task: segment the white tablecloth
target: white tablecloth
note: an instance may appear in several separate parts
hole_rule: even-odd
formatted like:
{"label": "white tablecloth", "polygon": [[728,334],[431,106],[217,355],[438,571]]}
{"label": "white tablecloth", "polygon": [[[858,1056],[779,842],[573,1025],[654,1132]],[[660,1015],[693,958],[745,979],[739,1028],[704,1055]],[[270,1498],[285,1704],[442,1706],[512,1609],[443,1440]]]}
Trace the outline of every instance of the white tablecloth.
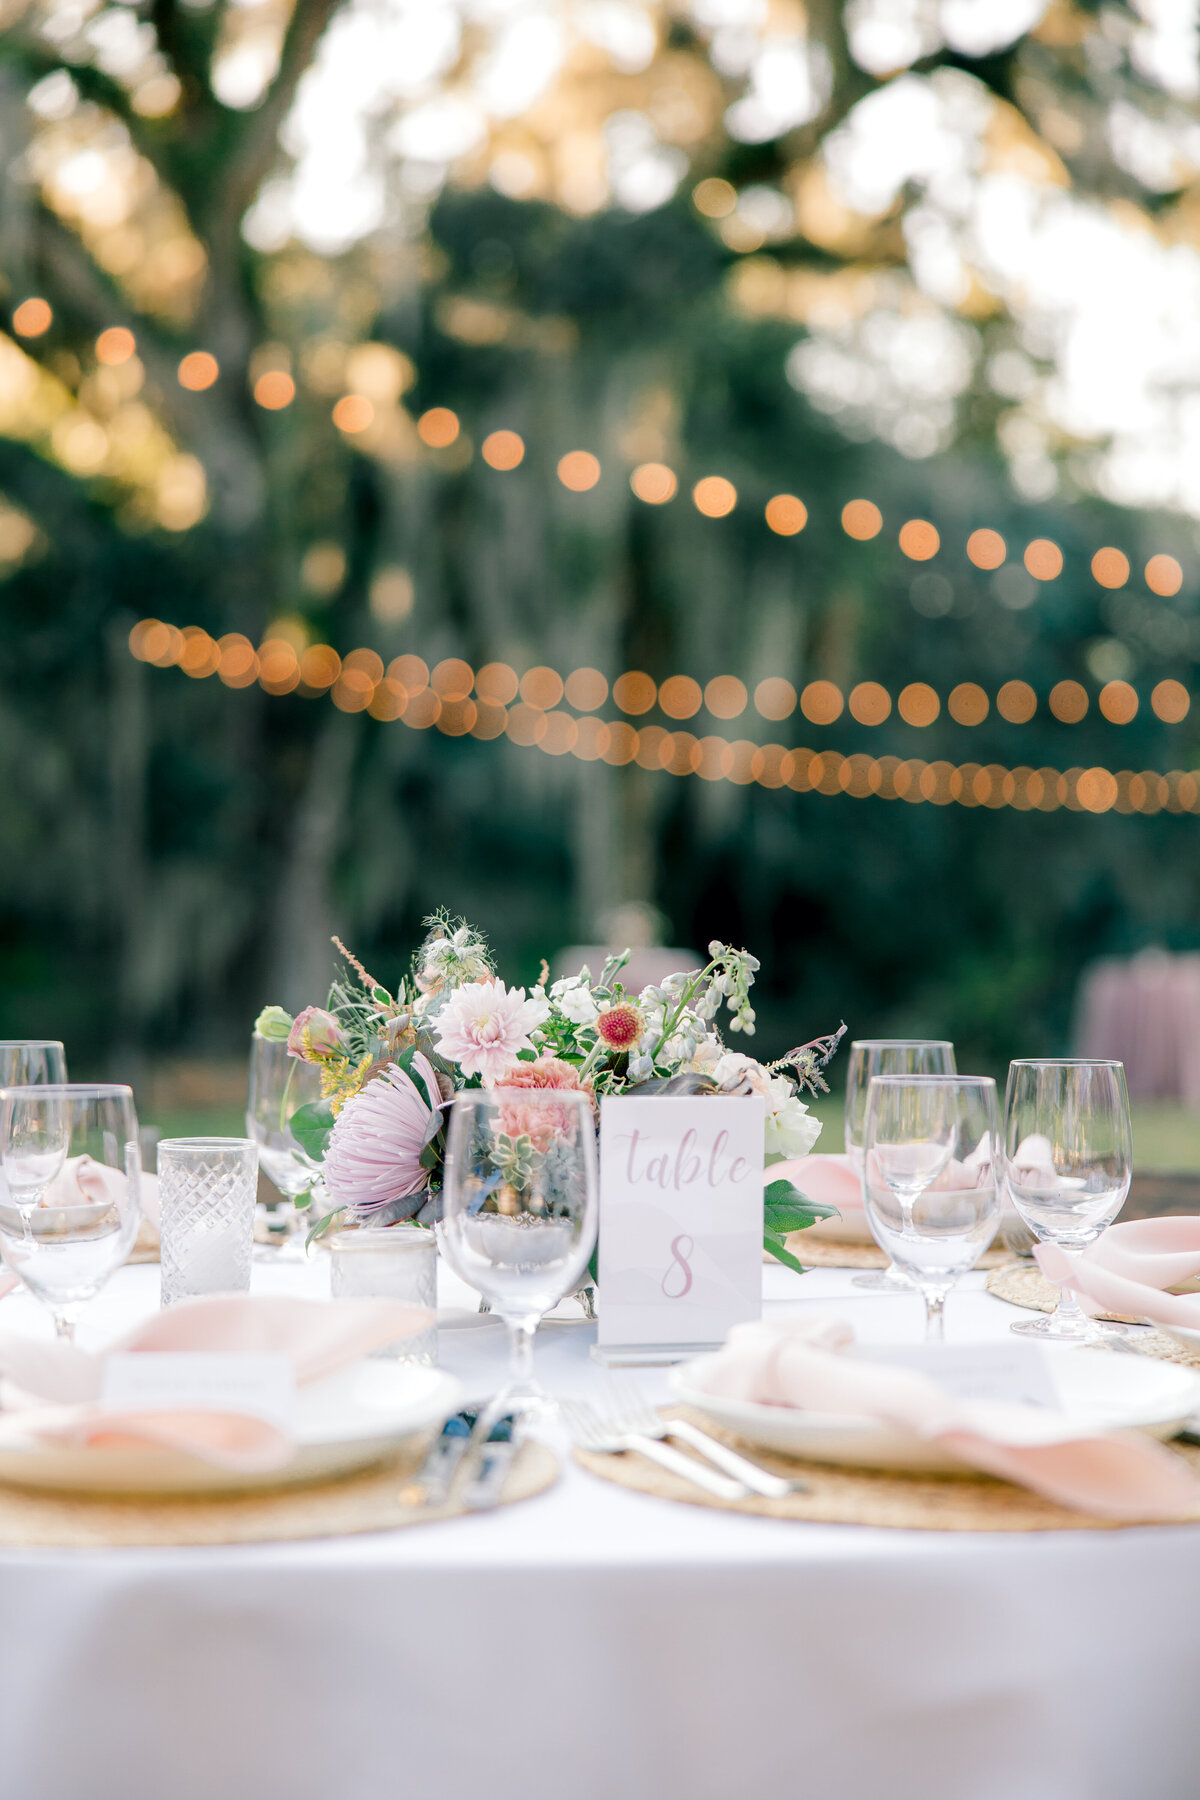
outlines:
{"label": "white tablecloth", "polygon": [[[7,1800],[520,1800],[734,1800],[765,1795],[830,1800],[1191,1800],[1199,1793],[1200,1526],[996,1536],[879,1531],[739,1517],[635,1495],[567,1466],[555,1490],[517,1507],[443,1524],[324,1542],[224,1549],[0,1552],[0,1794]],[[767,1306],[836,1306],[868,1340],[919,1337],[918,1298],[856,1295],[845,1273],[766,1271]],[[586,1356],[590,1327],[545,1326],[537,1345],[538,1375],[552,1391],[582,1391],[597,1378]],[[491,1328],[442,1332],[442,1359],[477,1395],[496,1385],[503,1338]],[[87,1335],[102,1339],[157,1302],[157,1268],[126,1269],[90,1311]],[[1014,1314],[972,1278],[946,1309],[950,1336],[995,1337]],[[320,1292],[325,1269],[255,1268],[255,1287]],[[46,1326],[21,1294],[4,1301],[4,1325]]]}

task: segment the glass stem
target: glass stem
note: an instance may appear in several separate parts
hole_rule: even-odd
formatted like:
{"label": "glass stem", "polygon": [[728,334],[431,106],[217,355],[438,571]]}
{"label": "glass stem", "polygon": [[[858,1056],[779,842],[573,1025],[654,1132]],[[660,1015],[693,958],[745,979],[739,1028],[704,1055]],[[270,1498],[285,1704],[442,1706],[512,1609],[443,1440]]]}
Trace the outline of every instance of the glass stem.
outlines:
{"label": "glass stem", "polygon": [[925,1342],[944,1342],[944,1310],[946,1295],[946,1289],[931,1289],[927,1288],[922,1290],[925,1303],[925,1317],[926,1321]]}
{"label": "glass stem", "polygon": [[75,1325],[73,1320],[68,1316],[56,1311],[53,1315],[56,1337],[60,1341],[70,1344],[74,1344]]}
{"label": "glass stem", "polygon": [[506,1320],[509,1336],[509,1363],[510,1381],[514,1387],[526,1387],[531,1383],[533,1340],[540,1318],[539,1314]]}
{"label": "glass stem", "polygon": [[1063,1285],[1059,1290],[1058,1301],[1052,1317],[1056,1327],[1067,1327],[1071,1332],[1085,1333],[1089,1328],[1090,1322],[1082,1310],[1073,1291]]}

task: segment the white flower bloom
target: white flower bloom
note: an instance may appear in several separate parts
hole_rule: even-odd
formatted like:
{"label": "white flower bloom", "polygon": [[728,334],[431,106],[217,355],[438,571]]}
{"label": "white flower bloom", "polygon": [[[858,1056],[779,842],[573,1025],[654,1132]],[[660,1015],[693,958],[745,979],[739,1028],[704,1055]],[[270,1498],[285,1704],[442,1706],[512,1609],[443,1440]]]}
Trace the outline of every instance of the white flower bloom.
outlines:
{"label": "white flower bloom", "polygon": [[820,1134],[821,1123],[795,1094],[789,1081],[782,1077],[770,1078],[766,1101],[765,1151],[769,1155],[780,1155],[791,1158],[808,1154]]}
{"label": "white flower bloom", "polygon": [[589,988],[578,982],[568,987],[566,991],[555,996],[559,1010],[569,1021],[578,1026],[593,1026],[599,1017],[599,1010]]}
{"label": "white flower bloom", "polygon": [[628,1065],[628,1075],[631,1082],[637,1082],[648,1079],[653,1074],[653,1062],[650,1054],[635,1054],[630,1057]]}

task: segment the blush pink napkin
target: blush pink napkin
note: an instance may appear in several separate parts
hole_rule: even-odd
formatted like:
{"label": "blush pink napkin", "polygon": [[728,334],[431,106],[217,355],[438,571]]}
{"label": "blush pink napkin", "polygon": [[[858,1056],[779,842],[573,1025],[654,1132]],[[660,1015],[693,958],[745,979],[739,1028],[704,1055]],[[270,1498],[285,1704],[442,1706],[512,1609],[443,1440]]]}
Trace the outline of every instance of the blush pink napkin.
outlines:
{"label": "blush pink napkin", "polygon": [[852,1328],[834,1318],[794,1318],[735,1327],[722,1350],[711,1359],[703,1383],[706,1392],[739,1400],[872,1419],[942,1446],[965,1464],[1027,1488],[1069,1508],[1120,1518],[1173,1518],[1200,1509],[1200,1482],[1183,1460],[1137,1431],[1074,1435],[1053,1415],[1034,1408],[957,1400],[920,1373],[841,1354],[854,1342]]}
{"label": "blush pink napkin", "polygon": [[1105,1311],[1154,1323],[1200,1330],[1200,1295],[1175,1295],[1162,1291],[1200,1275],[1200,1217],[1165,1217],[1114,1224],[1084,1251],[1068,1251],[1049,1243],[1035,1246],[1037,1262],[1048,1279],[1072,1290],[1088,1312]]}
{"label": "blush pink napkin", "polygon": [[293,1440],[277,1427],[244,1414],[191,1411],[102,1412],[99,1403],[105,1355],[111,1352],[215,1352],[289,1355],[298,1386],[315,1381],[427,1326],[428,1312],[385,1299],[304,1300],[278,1296],[229,1295],[190,1299],[159,1313],[96,1356],[58,1340],[46,1341],[10,1334],[0,1335],[0,1373],[18,1394],[20,1405],[0,1415],[0,1444],[34,1436],[47,1442],[97,1445],[132,1439],[182,1450],[223,1467],[254,1470],[283,1466],[293,1454]]}
{"label": "blush pink napkin", "polygon": [[837,1207],[840,1216],[819,1221],[803,1233],[804,1238],[817,1237],[830,1241],[848,1243],[872,1242],[864,1212],[860,1176],[849,1156],[844,1154],[811,1154],[771,1165],[764,1172],[765,1185],[781,1179],[788,1180],[812,1201]]}

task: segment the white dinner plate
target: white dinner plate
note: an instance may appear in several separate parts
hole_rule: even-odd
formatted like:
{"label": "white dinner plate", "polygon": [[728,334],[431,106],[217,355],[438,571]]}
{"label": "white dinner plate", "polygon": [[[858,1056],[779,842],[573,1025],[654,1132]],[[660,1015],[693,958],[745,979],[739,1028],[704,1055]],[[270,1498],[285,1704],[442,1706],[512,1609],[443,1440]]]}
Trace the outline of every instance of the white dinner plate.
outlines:
{"label": "white dinner plate", "polygon": [[0,1450],[0,1482],[46,1490],[99,1493],[196,1495],[273,1488],[326,1480],[366,1467],[431,1429],[439,1428],[460,1403],[461,1387],[455,1379],[436,1369],[370,1357],[297,1391],[294,1427],[296,1454],[285,1466],[259,1472],[224,1469],[181,1451],[153,1446],[54,1446],[32,1440],[21,1446],[8,1441]]}
{"label": "white dinner plate", "polygon": [[[712,1357],[700,1357],[671,1371],[671,1383],[677,1398],[754,1446],[822,1463],[932,1473],[963,1467],[945,1448],[868,1418],[809,1412],[794,1408],[746,1402],[706,1393],[703,1383]],[[1021,1407],[1033,1434],[1054,1434],[1065,1414],[1072,1426],[1101,1431],[1135,1427],[1161,1438],[1170,1437],[1200,1406],[1200,1382],[1195,1373],[1172,1363],[1081,1348],[1048,1345],[1040,1347],[1048,1363],[1061,1409]],[[865,1360],[887,1361],[887,1347],[871,1345],[860,1351]]]}

